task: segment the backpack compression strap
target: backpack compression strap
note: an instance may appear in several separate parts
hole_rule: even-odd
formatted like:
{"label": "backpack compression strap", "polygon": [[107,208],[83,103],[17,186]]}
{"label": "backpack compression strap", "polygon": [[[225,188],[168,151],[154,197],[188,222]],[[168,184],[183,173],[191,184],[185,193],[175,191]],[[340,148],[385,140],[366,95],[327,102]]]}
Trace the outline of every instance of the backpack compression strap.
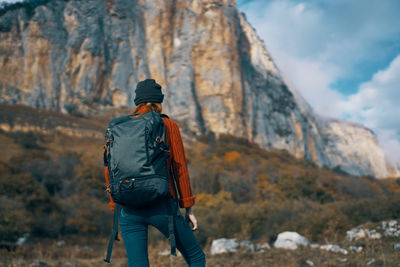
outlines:
{"label": "backpack compression strap", "polygon": [[176,199],[174,200],[171,195],[169,199],[172,203],[168,203],[167,208],[168,206],[168,224],[169,238],[171,250],[171,254],[175,256],[177,256],[176,251],[176,243],[175,234],[174,219],[175,215],[173,213],[172,205],[176,204],[176,216],[180,216],[180,210],[178,200],[178,193],[177,191],[175,182],[173,176],[175,178],[173,170],[172,165],[171,163],[170,169],[171,173],[172,187],[173,187]]}
{"label": "backpack compression strap", "polygon": [[120,206],[119,204],[115,204],[113,222],[113,226],[112,231],[108,245],[106,259],[104,259],[105,262],[110,263],[111,254],[113,246],[114,240],[117,240],[118,232],[118,228],[120,213]]}
{"label": "backpack compression strap", "polygon": [[[169,238],[171,250],[171,254],[174,256],[177,256],[176,251],[176,244],[174,224],[174,217],[171,205],[171,203],[169,203],[167,204],[168,210],[168,224]],[[172,198],[171,200],[173,201]]]}

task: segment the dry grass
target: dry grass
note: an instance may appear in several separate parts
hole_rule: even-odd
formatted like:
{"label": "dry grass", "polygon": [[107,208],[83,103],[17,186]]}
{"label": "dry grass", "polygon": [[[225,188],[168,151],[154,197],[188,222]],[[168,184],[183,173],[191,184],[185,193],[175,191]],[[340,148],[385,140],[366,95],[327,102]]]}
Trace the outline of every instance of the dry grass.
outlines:
{"label": "dry grass", "polygon": [[[361,212],[353,213],[362,209],[375,221],[381,220],[380,213],[385,213],[387,218],[398,218],[398,210],[388,202],[397,204],[397,197],[392,201],[380,202],[371,198],[356,206],[357,197],[351,198],[335,187],[337,183],[347,181],[347,187],[359,188],[359,184],[375,185],[374,181],[354,179],[355,183],[349,183],[351,177],[343,177],[329,170],[319,168],[308,162],[296,159],[283,152],[266,152],[242,140],[225,137],[215,151],[208,145],[198,142],[187,149],[193,184],[197,194],[206,193],[210,196],[210,207],[201,205],[200,200],[196,207],[199,221],[207,231],[197,233],[199,238],[201,233],[207,256],[207,266],[308,266],[306,261],[310,260],[317,266],[364,266],[374,258],[375,262],[367,266],[400,266],[400,253],[393,250],[393,244],[400,240],[391,239],[358,242],[354,244],[365,248],[362,252],[345,255],[308,248],[291,251],[272,249],[262,253],[251,253],[246,251],[230,254],[211,256],[209,246],[212,238],[224,236],[251,238],[247,226],[252,225],[259,228],[254,235],[259,240],[267,240],[282,230],[278,227],[286,223],[284,230],[295,230],[309,238],[316,236],[310,232],[304,231],[306,223],[315,233],[317,224],[321,227],[321,236],[335,242],[347,249],[351,244],[341,242],[344,232],[339,233],[333,223],[343,221],[344,229],[348,229],[355,223],[363,223],[371,218]],[[13,133],[0,133],[0,146],[6,148],[6,153],[0,161],[7,165],[20,159],[23,164],[33,160],[36,154],[42,154],[58,163],[57,157],[66,153],[74,153],[78,155],[83,167],[93,168],[94,174],[87,175],[90,182],[96,182],[85,197],[103,190],[102,150],[103,144],[102,136],[108,120],[116,114],[100,114],[89,119],[25,107],[0,105],[0,120],[22,125],[33,124],[50,130],[59,125],[66,128],[88,130],[99,133],[94,137],[74,137],[53,131],[49,134],[33,133],[38,141],[38,148],[28,148],[32,144],[28,134],[17,136]],[[259,172],[278,177],[288,174],[299,173],[304,170],[311,170],[318,175],[318,183],[330,185],[325,190],[338,200],[344,200],[343,205],[336,209],[329,211],[334,203],[323,204],[313,199],[291,201],[282,212],[283,203],[274,200],[263,203],[264,199],[252,200],[241,204],[230,202],[225,205],[215,196],[222,188],[213,193],[204,190],[214,185],[213,181],[204,178],[210,177],[225,178],[231,182],[235,178],[255,176]],[[108,237],[81,236],[58,237],[66,242],[66,246],[58,247],[56,239],[35,239],[11,252],[0,248],[0,266],[128,266],[123,243],[115,244],[111,265],[107,265],[103,261]],[[150,235],[149,255],[151,266],[187,266],[181,257],[159,256],[158,252],[168,249],[168,244],[159,237]],[[386,180],[382,188],[389,188],[394,197],[399,194],[398,182]],[[252,161],[265,163],[254,167],[253,174],[246,172]],[[353,206],[345,215],[337,211],[346,206]],[[81,168],[76,168],[75,176],[83,177]],[[359,216],[361,222],[345,220],[351,217]],[[236,155],[240,152],[242,156],[240,163],[231,155]],[[304,226],[293,223],[303,217]],[[268,208],[264,210],[257,207],[266,203]],[[223,211],[232,206],[234,211],[227,213]],[[287,229],[287,225],[296,226],[300,229]],[[226,234],[228,226],[232,228],[231,234]],[[249,181],[250,186],[254,186],[258,181]],[[303,209],[309,213],[299,217]],[[62,203],[63,199],[53,196]],[[73,186],[70,193],[76,193]],[[219,171],[209,175],[214,169]],[[72,177],[62,177],[63,181]],[[211,211],[215,216],[207,216]],[[223,208],[214,208],[214,204]],[[239,182],[236,189],[241,189]],[[331,223],[326,224],[324,219]],[[203,173],[204,168],[208,173]]]}

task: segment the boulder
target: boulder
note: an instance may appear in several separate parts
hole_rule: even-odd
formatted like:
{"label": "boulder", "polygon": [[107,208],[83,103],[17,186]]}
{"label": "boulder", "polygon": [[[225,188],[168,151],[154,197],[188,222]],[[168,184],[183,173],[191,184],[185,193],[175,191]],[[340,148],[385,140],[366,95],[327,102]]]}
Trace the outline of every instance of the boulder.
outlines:
{"label": "boulder", "polygon": [[29,233],[25,233],[25,234],[22,235],[24,236],[19,237],[16,242],[16,245],[19,245],[17,246],[25,244],[27,242],[30,235]]}
{"label": "boulder", "polygon": [[292,249],[292,250],[296,249],[300,246],[308,246],[309,242],[306,238],[295,232],[291,232],[287,231],[279,234],[276,241],[275,240],[274,246],[275,248]]}
{"label": "boulder", "polygon": [[67,243],[63,240],[60,240],[56,242],[57,247],[64,247],[66,244]]}
{"label": "boulder", "polygon": [[217,239],[212,241],[211,248],[211,254],[214,255],[229,252],[235,252],[238,250],[239,246],[239,244],[237,240],[233,238],[234,239],[230,239],[222,238],[221,239]]}
{"label": "boulder", "polygon": [[359,246],[350,246],[349,249],[351,251],[359,253],[363,250],[363,247]]}
{"label": "boulder", "polygon": [[240,241],[239,243],[240,247],[242,247],[252,252],[256,251],[255,250],[255,247],[253,243],[250,241],[246,240],[244,241]]}
{"label": "boulder", "polygon": [[315,264],[310,260],[306,260],[306,264],[309,266],[315,266]]}
{"label": "boulder", "polygon": [[158,254],[160,256],[167,256],[171,255],[171,253],[170,249],[166,249],[162,251],[159,251]]}
{"label": "boulder", "polygon": [[385,236],[395,237],[399,237],[400,235],[400,224],[395,220],[391,220],[389,221],[382,221],[381,223],[383,232],[384,231]]}
{"label": "boulder", "polygon": [[376,239],[380,239],[382,238],[382,234],[380,233],[375,229],[369,230],[371,229],[363,228],[362,226],[358,226],[346,232],[346,236],[349,241],[358,240],[363,238]]}
{"label": "boulder", "polygon": [[263,243],[261,244],[256,244],[256,251],[261,252],[265,252],[266,249],[271,249],[270,245],[267,243]]}
{"label": "boulder", "polygon": [[358,240],[366,237],[366,233],[363,228],[360,227],[362,226],[357,226],[357,227],[352,229],[348,231],[346,231],[346,236],[349,241]]}
{"label": "boulder", "polygon": [[328,251],[337,253],[341,253],[345,255],[349,254],[347,253],[349,252],[345,249],[344,249],[337,245],[328,244],[326,245],[322,245],[321,244],[320,249]]}
{"label": "boulder", "polygon": [[380,239],[382,238],[382,234],[381,234],[374,229],[372,230],[366,230],[368,238],[371,239]]}

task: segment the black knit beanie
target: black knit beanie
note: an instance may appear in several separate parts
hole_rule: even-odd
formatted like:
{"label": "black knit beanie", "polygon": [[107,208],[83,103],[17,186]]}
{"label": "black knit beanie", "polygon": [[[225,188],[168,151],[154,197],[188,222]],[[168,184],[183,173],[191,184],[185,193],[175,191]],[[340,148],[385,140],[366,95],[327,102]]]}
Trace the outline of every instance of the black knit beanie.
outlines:
{"label": "black knit beanie", "polygon": [[161,85],[157,84],[154,79],[145,79],[147,80],[141,81],[138,83],[135,91],[136,95],[134,101],[135,105],[146,102],[151,102],[162,103],[163,101],[164,96],[161,91]]}

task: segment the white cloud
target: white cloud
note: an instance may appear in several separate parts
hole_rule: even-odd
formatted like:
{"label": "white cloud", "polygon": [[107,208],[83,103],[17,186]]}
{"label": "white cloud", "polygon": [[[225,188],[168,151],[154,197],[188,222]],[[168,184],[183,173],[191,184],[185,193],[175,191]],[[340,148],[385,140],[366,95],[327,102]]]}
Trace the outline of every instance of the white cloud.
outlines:
{"label": "white cloud", "polygon": [[350,96],[346,100],[338,103],[342,110],[342,115],[346,115],[351,120],[359,122],[374,130],[377,134],[380,141],[392,157],[400,161],[400,102],[400,53],[390,64],[386,69],[380,70],[374,74],[371,80],[360,85],[358,92]]}
{"label": "white cloud", "polygon": [[355,1],[341,0],[329,1],[315,0],[302,2],[291,0],[275,0],[271,1],[259,0],[247,1],[239,1],[239,8],[245,12],[250,23],[256,28],[258,33],[265,41],[273,56],[279,61],[275,55],[277,51],[297,59],[320,62],[325,65],[332,65],[340,71],[331,77],[332,83],[341,77],[361,76],[363,73],[359,65],[379,63],[382,67],[392,55],[394,50],[400,49],[400,21],[397,16],[400,11],[400,0],[387,0],[383,1],[373,0],[361,0]]}
{"label": "white cloud", "polygon": [[[400,54],[400,21],[398,17],[400,10],[400,0],[360,0],[356,1],[340,0],[331,1],[311,0],[302,2],[293,0],[255,0],[251,1],[239,0],[239,8],[246,13],[247,18],[264,40],[276,63],[288,83],[299,91],[317,112],[324,116],[342,118],[362,123],[376,132],[380,142],[393,159],[400,161],[400,89]],[[352,95],[333,89],[331,85],[341,79],[354,77],[370,81],[355,86]],[[387,67],[387,61],[394,59]],[[369,73],[364,69],[370,68]]]}
{"label": "white cloud", "polygon": [[399,167],[400,165],[400,144],[398,134],[395,130],[387,129],[379,129],[378,128],[377,133],[380,145],[381,144],[385,151],[388,156],[388,159],[392,161],[392,163],[396,164],[396,162]]}
{"label": "white cloud", "polygon": [[344,96],[340,93],[331,89],[329,86],[332,82],[332,77],[337,77],[339,70],[334,65],[324,64],[318,61],[303,59],[287,55],[279,51],[273,54],[275,60],[283,75],[285,80],[291,88],[296,88],[301,94],[311,105],[318,114],[329,117],[340,117],[341,113],[340,110],[335,103],[339,103],[344,101]]}
{"label": "white cloud", "polygon": [[341,104],[344,112],[346,112],[351,120],[355,120],[361,122],[371,128],[393,129],[400,135],[400,81],[400,53],[390,64],[386,69],[380,70],[375,73],[370,81],[361,84],[357,93],[349,96],[347,100]]}

